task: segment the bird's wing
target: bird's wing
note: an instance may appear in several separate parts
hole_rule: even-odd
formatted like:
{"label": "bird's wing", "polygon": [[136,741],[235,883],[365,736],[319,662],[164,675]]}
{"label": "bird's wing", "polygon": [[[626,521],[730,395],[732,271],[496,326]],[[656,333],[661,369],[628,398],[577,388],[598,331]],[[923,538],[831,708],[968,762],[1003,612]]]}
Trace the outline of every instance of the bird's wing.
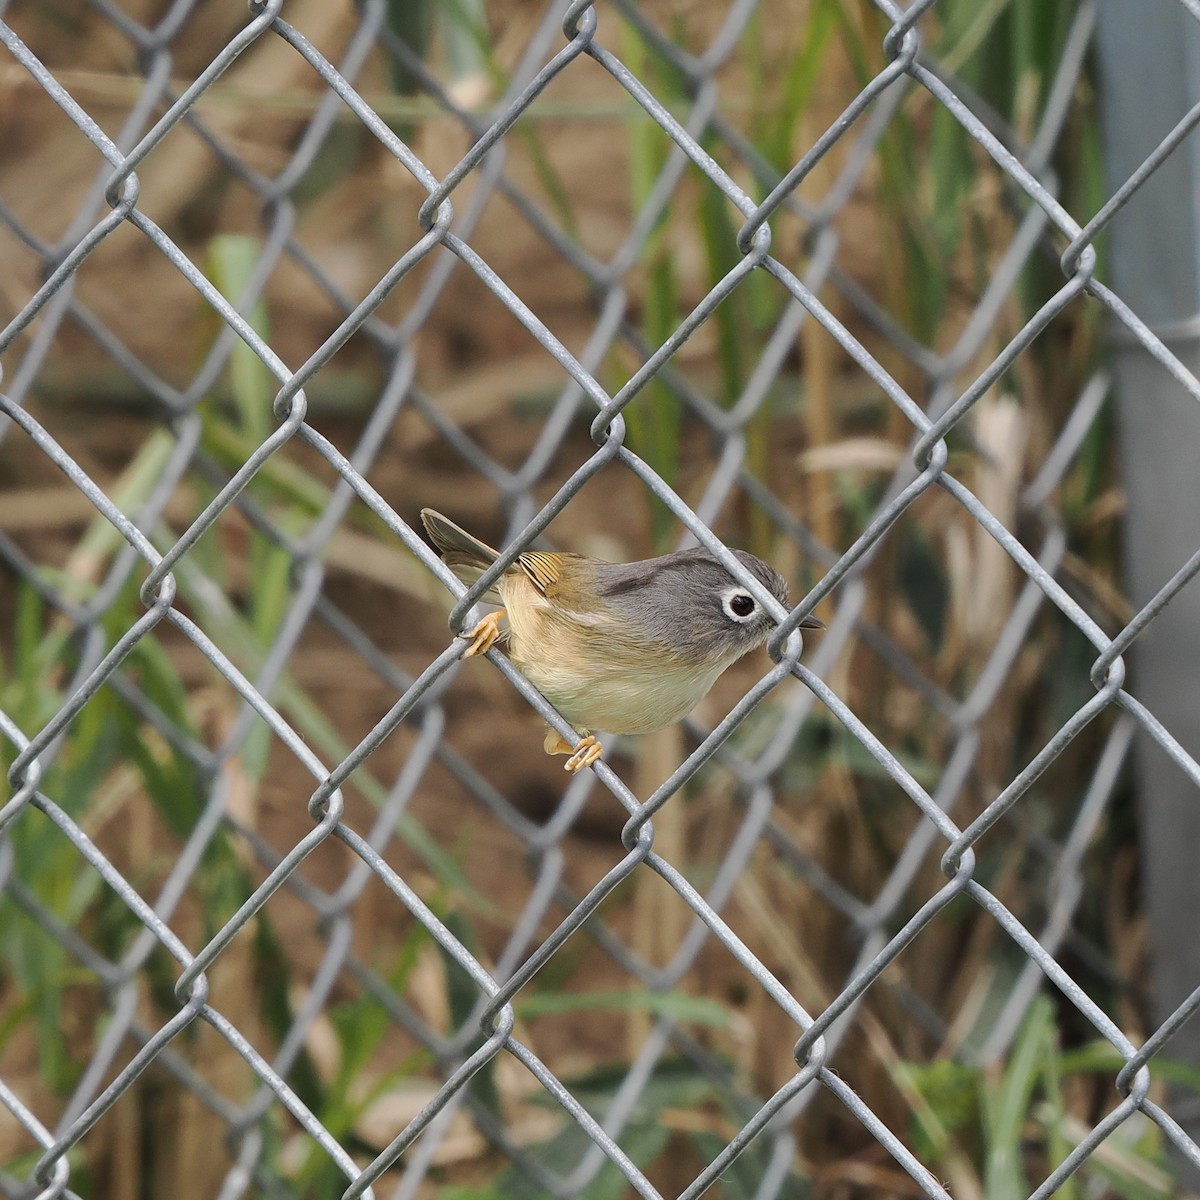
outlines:
{"label": "bird's wing", "polygon": [[528,551],[521,554],[516,561],[519,566],[542,595],[552,594],[561,582],[563,575],[563,556],[552,552]]}
{"label": "bird's wing", "polygon": [[[523,573],[540,595],[565,610],[591,611],[597,605],[588,602],[586,591],[580,592],[581,575],[579,568],[587,561],[580,555],[531,550],[521,553],[513,565]],[[432,542],[442,555],[446,564],[460,580],[469,585],[475,582],[483,572],[495,562],[499,552],[468,533],[443,515],[431,509],[421,509],[421,518]],[[502,603],[498,593],[493,589],[482,598],[487,603]]]}

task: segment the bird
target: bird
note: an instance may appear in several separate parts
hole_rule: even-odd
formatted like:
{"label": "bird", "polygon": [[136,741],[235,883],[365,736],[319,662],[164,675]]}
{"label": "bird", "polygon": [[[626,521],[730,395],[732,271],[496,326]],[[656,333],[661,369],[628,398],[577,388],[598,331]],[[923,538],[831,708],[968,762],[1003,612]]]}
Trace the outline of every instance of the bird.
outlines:
{"label": "bird", "polygon": [[[731,664],[765,642],[778,625],[758,601],[707,549],[695,547],[640,561],[616,563],[572,553],[525,550],[480,600],[503,606],[461,635],[470,642],[463,658],[484,654],[506,636],[509,658],[581,736],[574,746],[550,728],[543,746],[549,755],[568,754],[565,770],[575,773],[596,763],[604,751],[594,732],[645,735],[686,717]],[[434,509],[423,507],[420,516],[431,541],[457,579],[470,587],[500,554]],[[761,559],[743,550],[732,550],[741,563],[785,608],[790,607],[788,587],[781,575]],[[822,622],[805,616],[799,627],[820,630]]]}

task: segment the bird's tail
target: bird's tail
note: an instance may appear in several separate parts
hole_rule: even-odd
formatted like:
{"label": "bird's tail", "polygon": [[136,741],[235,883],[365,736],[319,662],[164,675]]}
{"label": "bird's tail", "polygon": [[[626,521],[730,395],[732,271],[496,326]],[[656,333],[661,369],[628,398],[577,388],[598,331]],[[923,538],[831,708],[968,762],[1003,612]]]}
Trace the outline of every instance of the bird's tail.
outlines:
{"label": "bird's tail", "polygon": [[[464,584],[471,585],[498,558],[498,551],[471,535],[439,512],[428,508],[422,508],[420,515],[431,542],[441,554],[445,563]],[[494,589],[480,598],[485,603],[502,603]]]}

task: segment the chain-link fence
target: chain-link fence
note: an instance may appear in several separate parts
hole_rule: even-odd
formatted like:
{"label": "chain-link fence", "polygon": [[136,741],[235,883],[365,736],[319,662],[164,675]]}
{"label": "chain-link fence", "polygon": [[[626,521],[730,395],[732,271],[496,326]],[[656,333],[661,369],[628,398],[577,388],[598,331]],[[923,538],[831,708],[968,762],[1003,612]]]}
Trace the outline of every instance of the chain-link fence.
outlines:
{"label": "chain-link fence", "polygon": [[[1097,237],[1197,119],[1189,112],[1108,202],[1070,213],[1054,166],[1065,154],[1089,178],[1086,74],[1095,5],[731,4],[727,6],[318,4],[170,5],[144,12],[97,0],[88,8],[10,5],[1,24],[10,161],[0,185],[6,304],[1,543],[7,628],[0,717],[11,788],[0,815],[7,1015],[0,1031],[4,1195],[685,1196],[1170,1194],[1161,1148],[1200,1163],[1162,1088],[1187,1073],[1161,1052],[1200,999],[1147,1026],[1137,951],[1122,956],[1133,839],[1124,766],[1136,734],[1199,783],[1200,767],[1127,686],[1122,655],[1200,566],[1195,556],[1135,615],[1113,584],[1108,383],[1094,352],[1098,332],[1136,340],[1195,398],[1200,385],[1097,272]],[[493,576],[537,540],[635,558],[683,533],[745,577],[726,544],[749,546],[809,585],[771,639],[685,725],[568,778],[541,754],[528,705],[572,742],[577,736],[499,651],[460,667],[458,632]],[[414,517],[426,502],[506,547],[498,568],[465,593],[422,538]],[[980,60],[1003,34],[1013,55],[1008,113]],[[953,240],[922,244],[913,182]],[[802,648],[797,625],[816,609],[828,628]]]}

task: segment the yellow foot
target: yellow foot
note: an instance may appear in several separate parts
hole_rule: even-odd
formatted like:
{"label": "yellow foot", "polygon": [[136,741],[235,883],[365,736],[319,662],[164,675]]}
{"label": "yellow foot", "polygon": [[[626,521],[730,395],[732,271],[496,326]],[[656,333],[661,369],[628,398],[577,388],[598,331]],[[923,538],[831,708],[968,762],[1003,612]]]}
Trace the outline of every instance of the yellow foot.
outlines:
{"label": "yellow foot", "polygon": [[592,765],[602,757],[603,749],[599,742],[592,736],[584,736],[576,747],[567,742],[553,730],[548,730],[544,740],[544,750],[549,755],[566,754],[571,756],[565,766],[566,771],[573,773]]}
{"label": "yellow foot", "polygon": [[570,754],[574,753],[574,746],[566,741],[553,729],[548,729],[544,739],[544,752],[549,755]]}
{"label": "yellow foot", "polygon": [[592,765],[602,757],[603,747],[594,737],[589,735],[581,740],[566,763],[564,769],[570,773],[576,773]]}
{"label": "yellow foot", "polygon": [[501,635],[499,627],[500,621],[507,615],[503,609],[487,615],[471,630],[460,636],[471,639],[471,643],[462,657],[468,657],[485,654],[492,648]]}

